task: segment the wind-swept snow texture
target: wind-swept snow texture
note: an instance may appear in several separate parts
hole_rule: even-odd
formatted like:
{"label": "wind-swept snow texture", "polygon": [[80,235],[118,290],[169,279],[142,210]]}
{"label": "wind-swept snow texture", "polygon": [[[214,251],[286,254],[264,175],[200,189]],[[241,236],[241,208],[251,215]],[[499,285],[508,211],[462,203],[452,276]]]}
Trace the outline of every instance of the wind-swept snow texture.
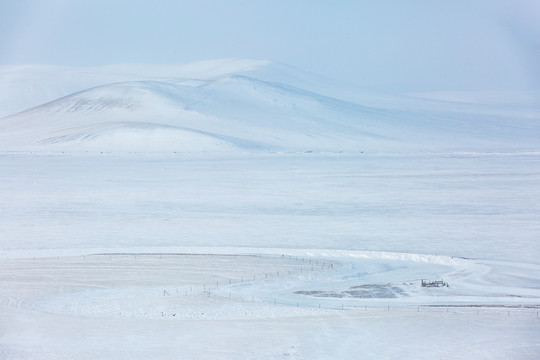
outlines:
{"label": "wind-swept snow texture", "polygon": [[451,151],[538,150],[540,132],[538,104],[530,103],[516,105],[512,102],[499,105],[438,100],[442,94],[422,95],[427,99],[374,94],[282,65],[261,61],[222,60],[175,66],[117,66],[95,68],[17,67],[0,67],[0,116],[0,150],[99,151],[244,151],[343,151],[352,152]]}

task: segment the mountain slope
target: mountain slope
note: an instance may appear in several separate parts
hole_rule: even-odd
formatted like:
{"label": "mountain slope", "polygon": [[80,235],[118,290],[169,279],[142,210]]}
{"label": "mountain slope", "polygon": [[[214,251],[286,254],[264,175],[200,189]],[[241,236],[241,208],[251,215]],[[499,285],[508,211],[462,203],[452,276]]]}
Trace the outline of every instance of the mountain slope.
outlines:
{"label": "mountain slope", "polygon": [[241,72],[248,72],[268,65],[269,61],[228,59],[214,60],[175,65],[157,65],[125,64],[94,67],[67,67],[36,65],[0,66],[0,117],[5,116],[28,109],[65,96],[94,87],[112,83],[132,81],[148,80],[169,81],[169,80],[182,81],[188,84],[197,84],[200,79],[204,80]]}
{"label": "mountain slope", "polygon": [[[534,113],[490,106],[375,94],[365,95],[366,102],[349,100],[365,93],[351,91],[346,85],[341,90],[338,83],[281,65],[266,62],[228,61],[205,62],[166,68],[139,67],[140,75],[135,75],[133,66],[124,68],[125,74],[111,73],[107,79],[102,69],[93,76],[91,70],[85,77],[91,82],[101,79],[104,84],[77,91],[52,101],[0,119],[0,150],[134,151],[254,151],[405,151],[534,150],[538,148],[539,118]],[[128,77],[129,81],[106,81]]]}

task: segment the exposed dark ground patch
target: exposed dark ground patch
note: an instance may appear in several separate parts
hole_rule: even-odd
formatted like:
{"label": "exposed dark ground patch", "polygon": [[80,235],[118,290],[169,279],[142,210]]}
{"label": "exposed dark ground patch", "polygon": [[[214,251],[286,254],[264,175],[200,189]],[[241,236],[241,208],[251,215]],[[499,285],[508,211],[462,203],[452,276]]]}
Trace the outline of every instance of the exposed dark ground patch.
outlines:
{"label": "exposed dark ground patch", "polygon": [[395,298],[404,296],[408,296],[402,289],[396,286],[388,285],[368,284],[366,285],[362,285],[350,287],[349,289],[340,292],[338,291],[312,290],[302,291],[296,291],[295,294],[297,294],[315,297],[338,298]]}

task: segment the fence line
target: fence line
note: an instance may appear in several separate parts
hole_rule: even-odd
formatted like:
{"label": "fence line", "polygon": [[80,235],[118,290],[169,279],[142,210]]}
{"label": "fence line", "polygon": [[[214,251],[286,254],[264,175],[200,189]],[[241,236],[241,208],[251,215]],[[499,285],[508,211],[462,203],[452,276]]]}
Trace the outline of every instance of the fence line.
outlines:
{"label": "fence line", "polygon": [[[540,305],[470,304],[442,304],[422,304],[394,305],[366,304],[366,298],[359,299],[360,304],[350,304],[355,300],[340,301],[326,298],[320,302],[312,297],[305,301],[299,300],[291,301],[279,300],[278,298],[257,300],[268,304],[309,309],[352,311],[392,312],[401,311],[438,314],[445,313],[449,314],[496,315],[503,317],[535,317],[540,319]],[[235,279],[229,278],[228,284],[223,285],[219,280],[209,281],[202,284],[200,292],[209,296],[215,295],[218,289],[239,284],[248,284],[252,281],[267,281],[279,278],[334,270],[340,268],[340,263],[282,254],[214,254],[208,253],[204,254],[188,253],[102,253],[98,254],[75,256],[68,256],[72,259],[80,258],[87,262],[88,258],[102,256],[109,261],[113,261],[119,258],[126,258],[138,261],[145,257],[164,257],[185,256],[186,259],[192,256],[225,257],[259,257],[281,259],[290,261],[291,268],[284,272],[278,271],[253,273],[241,275]],[[178,286],[175,293],[163,289],[163,296],[188,296],[187,288],[180,292]],[[235,295],[230,291],[227,298],[248,301],[245,297]],[[193,294],[194,286],[189,286],[189,294]],[[60,261],[58,255],[55,260]],[[251,295],[252,302],[255,296]],[[31,261],[36,261],[35,256]],[[7,257],[5,261],[11,261]]]}

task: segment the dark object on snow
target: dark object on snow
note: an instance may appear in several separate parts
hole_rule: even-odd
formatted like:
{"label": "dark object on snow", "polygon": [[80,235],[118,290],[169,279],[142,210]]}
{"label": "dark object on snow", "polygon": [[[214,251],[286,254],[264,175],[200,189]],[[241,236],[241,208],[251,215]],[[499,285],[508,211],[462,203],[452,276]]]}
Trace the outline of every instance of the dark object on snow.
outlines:
{"label": "dark object on snow", "polygon": [[447,283],[442,280],[429,281],[422,279],[421,284],[422,287],[448,287],[448,283]]}

